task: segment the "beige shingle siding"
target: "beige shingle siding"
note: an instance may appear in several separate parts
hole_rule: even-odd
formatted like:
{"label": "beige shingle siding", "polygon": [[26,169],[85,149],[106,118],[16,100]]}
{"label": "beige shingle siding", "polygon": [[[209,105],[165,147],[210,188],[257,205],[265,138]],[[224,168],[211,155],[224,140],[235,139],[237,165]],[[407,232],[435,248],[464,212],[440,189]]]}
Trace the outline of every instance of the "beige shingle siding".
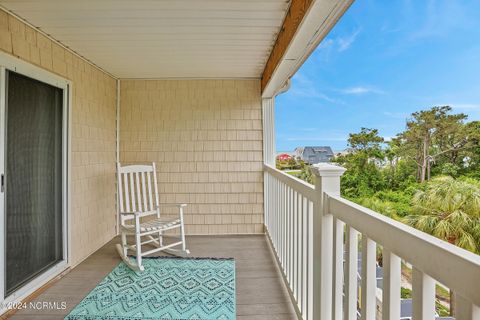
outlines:
{"label": "beige shingle siding", "polygon": [[260,83],[256,80],[121,80],[120,155],[123,163],[138,163],[156,161],[158,170],[160,200],[164,203],[188,203],[186,210],[186,227],[189,234],[263,233],[262,129]]}
{"label": "beige shingle siding", "polygon": [[73,265],[78,263],[114,236],[115,232],[115,183],[116,85],[115,80],[103,72],[87,63],[12,16],[0,10],[0,49],[31,63],[58,74],[73,82],[72,113],[72,192],[71,231]]}

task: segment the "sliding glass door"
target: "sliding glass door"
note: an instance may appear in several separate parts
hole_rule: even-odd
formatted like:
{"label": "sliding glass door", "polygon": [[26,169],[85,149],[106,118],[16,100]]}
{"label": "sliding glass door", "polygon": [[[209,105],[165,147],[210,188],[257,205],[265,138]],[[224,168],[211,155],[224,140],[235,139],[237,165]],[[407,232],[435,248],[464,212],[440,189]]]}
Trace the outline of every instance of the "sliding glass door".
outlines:
{"label": "sliding glass door", "polygon": [[30,72],[15,68],[1,67],[0,112],[0,157],[1,190],[0,197],[0,238],[0,262],[1,280],[0,301],[15,300],[30,293],[52,277],[61,265],[66,268],[67,258],[66,234],[67,182],[67,107],[67,84],[58,82],[56,77],[45,72]]}
{"label": "sliding glass door", "polygon": [[63,90],[8,70],[6,74],[7,92],[6,114],[5,187],[5,213],[6,218],[5,229],[6,273],[5,284],[7,296],[43,271],[63,259],[62,228],[62,162]]}

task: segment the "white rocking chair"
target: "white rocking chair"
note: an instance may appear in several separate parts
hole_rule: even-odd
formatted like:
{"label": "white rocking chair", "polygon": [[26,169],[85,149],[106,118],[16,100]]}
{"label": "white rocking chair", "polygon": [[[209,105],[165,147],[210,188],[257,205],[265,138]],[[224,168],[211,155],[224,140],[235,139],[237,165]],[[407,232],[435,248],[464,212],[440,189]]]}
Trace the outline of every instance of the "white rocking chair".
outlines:
{"label": "white rocking chair", "polygon": [[[134,271],[143,271],[142,257],[159,251],[163,251],[173,255],[184,257],[190,254],[186,247],[184,228],[183,209],[187,204],[169,205],[160,205],[159,201],[155,163],[148,165],[138,165],[122,166],[117,162],[118,192],[118,199],[119,203],[118,207],[120,219],[121,244],[117,244],[117,250],[124,262]],[[180,240],[175,242],[164,245],[163,241],[165,231],[174,229],[180,228]],[[172,219],[160,218],[160,209],[165,207],[177,207],[179,211],[179,216]],[[127,245],[127,235],[134,235],[135,239],[135,244],[131,245]],[[128,248],[136,252],[136,261],[128,258]],[[142,245],[153,244],[156,248],[146,251],[142,251]],[[155,218],[144,222],[140,218],[155,216]],[[173,248],[181,245],[181,249],[175,249]],[[142,243],[142,237],[147,238]]]}

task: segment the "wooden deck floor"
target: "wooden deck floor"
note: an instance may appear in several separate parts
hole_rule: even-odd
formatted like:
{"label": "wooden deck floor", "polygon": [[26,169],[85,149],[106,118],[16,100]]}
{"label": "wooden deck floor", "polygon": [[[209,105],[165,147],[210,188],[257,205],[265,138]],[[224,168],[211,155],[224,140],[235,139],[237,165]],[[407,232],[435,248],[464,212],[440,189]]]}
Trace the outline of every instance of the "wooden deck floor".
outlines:
{"label": "wooden deck floor", "polygon": [[[236,262],[237,319],[243,320],[250,319],[254,320],[258,319],[273,320],[296,319],[296,316],[280,274],[277,269],[264,235],[253,235],[251,236],[193,236],[187,238],[187,243],[193,257],[234,257]],[[65,310],[35,310],[29,309],[17,311],[10,319],[61,319],[87,295],[120,261],[114,247],[118,240],[114,239],[80,264],[64,277],[37,297],[34,301],[60,302],[65,301],[67,305]]]}

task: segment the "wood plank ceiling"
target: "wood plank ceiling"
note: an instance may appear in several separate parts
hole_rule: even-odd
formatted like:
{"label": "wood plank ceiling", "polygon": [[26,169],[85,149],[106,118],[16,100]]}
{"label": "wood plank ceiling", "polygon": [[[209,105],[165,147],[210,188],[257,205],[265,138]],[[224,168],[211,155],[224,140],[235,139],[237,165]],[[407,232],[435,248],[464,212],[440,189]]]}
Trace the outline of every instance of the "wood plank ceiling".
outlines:
{"label": "wood plank ceiling", "polygon": [[11,11],[102,68],[120,78],[260,78],[289,6],[290,0],[135,0],[85,0],[77,1],[55,0],[0,0],[0,5]]}

